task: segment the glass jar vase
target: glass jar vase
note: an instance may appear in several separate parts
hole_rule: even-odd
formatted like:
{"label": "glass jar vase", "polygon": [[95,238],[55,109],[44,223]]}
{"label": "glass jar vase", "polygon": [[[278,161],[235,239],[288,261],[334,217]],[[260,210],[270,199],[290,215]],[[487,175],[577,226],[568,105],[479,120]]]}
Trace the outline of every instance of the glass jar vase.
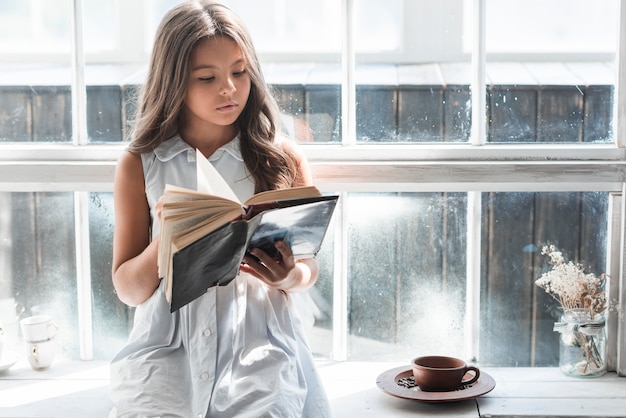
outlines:
{"label": "glass jar vase", "polygon": [[560,333],[560,342],[559,365],[561,371],[565,374],[570,376],[588,378],[603,376],[607,372],[606,361],[606,323],[604,314],[596,314],[591,317],[590,313],[582,310],[573,310],[562,315],[560,321],[554,324],[554,330]]}

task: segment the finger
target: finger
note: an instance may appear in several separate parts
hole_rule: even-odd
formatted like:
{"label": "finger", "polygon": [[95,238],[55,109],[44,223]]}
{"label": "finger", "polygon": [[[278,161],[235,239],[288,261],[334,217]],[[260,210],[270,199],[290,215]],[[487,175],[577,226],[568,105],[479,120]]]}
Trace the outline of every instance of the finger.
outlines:
{"label": "finger", "polygon": [[240,270],[250,274],[259,280],[272,287],[275,287],[275,280],[272,274],[266,267],[259,263],[248,257],[252,260],[247,260],[250,264],[243,264],[240,266]]}
{"label": "finger", "polygon": [[261,264],[267,266],[271,264],[275,264],[277,262],[273,258],[269,256],[266,252],[258,248],[253,248],[249,250],[250,255],[245,256],[249,259],[251,259],[252,263],[251,265],[254,265],[254,263]]}
{"label": "finger", "polygon": [[257,274],[255,276],[268,284],[273,285],[286,277],[289,272],[290,268],[285,264],[276,260],[263,251],[257,248],[250,249],[250,255],[245,256],[244,260],[250,267],[254,269]]}
{"label": "finger", "polygon": [[244,262],[256,272],[255,276],[260,278],[260,276],[267,280],[276,280],[276,276],[280,274],[280,272],[276,272],[274,268],[277,264],[277,262],[263,251],[258,249],[252,249],[249,255],[244,256]]}
{"label": "finger", "polygon": [[291,251],[291,247],[288,245],[283,241],[275,241],[274,245],[280,254],[283,261],[290,260],[294,259],[293,258],[293,252]]}
{"label": "finger", "polygon": [[[263,278],[254,268],[247,264],[242,264],[240,267],[240,271],[247,273],[253,276],[258,279],[262,280],[263,282]],[[246,262],[245,260],[244,258],[244,262]]]}

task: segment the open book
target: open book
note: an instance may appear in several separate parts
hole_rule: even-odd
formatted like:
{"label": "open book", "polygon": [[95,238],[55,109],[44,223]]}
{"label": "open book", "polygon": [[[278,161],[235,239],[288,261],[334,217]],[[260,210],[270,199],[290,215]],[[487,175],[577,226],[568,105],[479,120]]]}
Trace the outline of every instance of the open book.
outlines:
{"label": "open book", "polygon": [[242,203],[207,159],[199,151],[197,155],[198,177],[198,191],[170,185],[166,186],[160,223],[160,242],[158,259],[159,275],[166,280],[166,297],[173,312],[200,296],[213,286],[227,284],[236,277],[245,254],[252,248],[260,248],[274,258],[281,257],[274,245],[274,241],[281,240],[288,244],[296,258],[305,258],[317,255],[329,225],[338,197],[322,195],[316,187],[308,186],[262,192]]}

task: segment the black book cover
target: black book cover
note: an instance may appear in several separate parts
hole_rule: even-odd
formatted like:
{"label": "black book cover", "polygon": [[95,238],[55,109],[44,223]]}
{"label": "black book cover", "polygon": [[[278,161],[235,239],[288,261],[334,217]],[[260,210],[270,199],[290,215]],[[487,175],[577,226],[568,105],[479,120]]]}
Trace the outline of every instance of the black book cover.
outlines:
{"label": "black book cover", "polygon": [[241,219],[228,223],[175,253],[173,257],[172,266],[173,270],[171,312],[174,312],[203,294],[212,287],[218,285],[226,285],[235,278],[238,273],[240,264],[246,252],[253,248],[260,248],[274,258],[281,257],[274,245],[275,241],[282,240],[290,246],[295,257],[302,258],[315,256],[320,248],[332,217],[338,196],[320,196],[312,199],[297,199],[292,202],[277,202],[279,207],[260,212],[248,220]]}

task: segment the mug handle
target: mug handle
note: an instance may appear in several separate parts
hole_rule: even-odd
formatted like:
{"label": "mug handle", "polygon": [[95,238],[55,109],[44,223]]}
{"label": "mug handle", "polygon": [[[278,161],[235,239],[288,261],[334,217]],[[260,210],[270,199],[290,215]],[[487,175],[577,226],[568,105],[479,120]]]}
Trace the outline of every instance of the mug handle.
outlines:
{"label": "mug handle", "polygon": [[477,381],[480,375],[480,372],[478,368],[473,366],[470,366],[466,367],[466,372],[470,371],[474,371],[474,375],[471,379],[462,381],[461,384],[465,385],[469,385]]}
{"label": "mug handle", "polygon": [[48,337],[49,339],[54,338],[57,334],[59,329],[57,324],[52,322],[48,324],[48,329],[50,333],[50,329],[52,328],[52,334]]}
{"label": "mug handle", "polygon": [[26,309],[24,304],[22,302],[18,301],[15,302],[16,318],[19,318],[21,314],[25,312]]}

